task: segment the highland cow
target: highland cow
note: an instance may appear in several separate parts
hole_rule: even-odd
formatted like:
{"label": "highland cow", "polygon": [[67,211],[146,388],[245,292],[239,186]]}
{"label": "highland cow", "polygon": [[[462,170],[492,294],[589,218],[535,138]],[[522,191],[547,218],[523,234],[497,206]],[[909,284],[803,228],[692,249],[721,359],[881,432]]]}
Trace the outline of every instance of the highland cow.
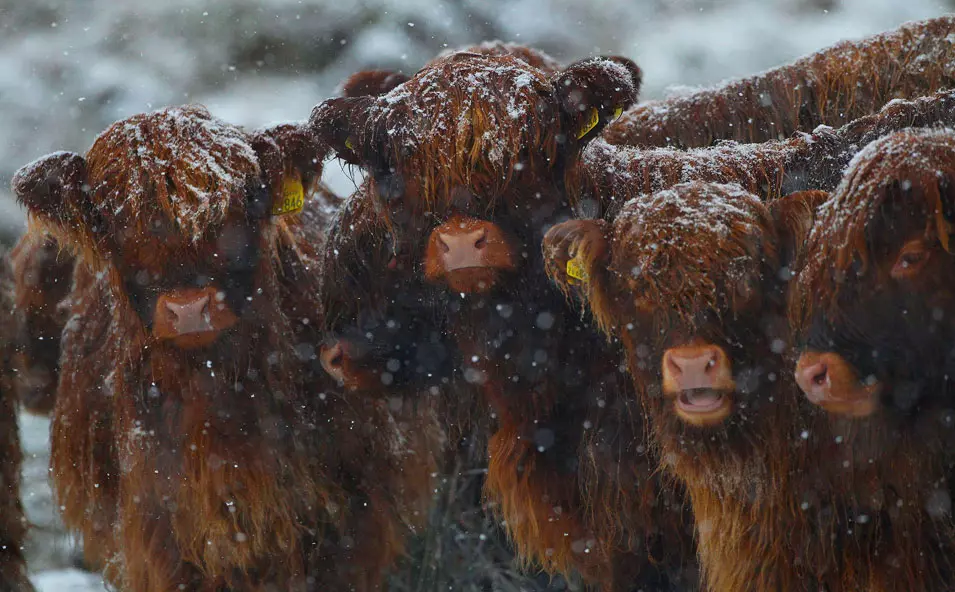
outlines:
{"label": "highland cow", "polygon": [[389,409],[387,401],[369,397],[351,399],[325,378],[315,358],[323,317],[318,299],[320,251],[330,204],[316,198],[303,205],[305,191],[319,175],[323,151],[295,126],[280,126],[253,135],[213,118],[201,106],[168,109],[119,121],[98,137],[85,157],[61,151],[20,169],[14,180],[14,191],[33,216],[79,259],[76,295],[64,335],[61,374],[53,426],[53,476],[68,527],[82,533],[95,558],[106,562],[106,578],[120,588],[143,591],[245,589],[379,589],[385,571],[400,553],[407,528],[421,522],[430,494],[431,455],[432,417],[408,419],[407,409]]}
{"label": "highland cow", "polygon": [[15,347],[10,338],[14,330],[13,273],[5,252],[0,257],[0,362],[4,370],[0,375],[0,590],[14,592],[31,592],[33,588],[27,577],[27,568],[24,556],[24,546],[27,530],[27,520],[21,503],[20,492],[22,451],[21,453],[17,414],[19,407],[13,382],[14,378],[10,373]]}
{"label": "highland cow", "polygon": [[607,128],[603,135],[610,144],[683,148],[707,147],[721,140],[733,140],[746,143],[783,139],[798,131],[810,131],[820,125],[837,127],[874,112],[893,99],[913,99],[955,86],[955,17],[947,16],[903,25],[896,30],[851,42],[843,42],[768,72],[677,97],[645,103],[634,107]]}
{"label": "highland cow", "polygon": [[[553,572],[580,571],[587,580],[613,590],[679,577],[691,554],[679,495],[659,500],[653,469],[656,462],[643,452],[645,472],[630,481],[641,490],[630,498],[638,502],[625,526],[589,510],[578,477],[578,448],[587,424],[584,414],[589,404],[630,387],[613,355],[548,283],[537,246],[546,226],[570,214],[570,202],[564,197],[563,176],[584,145],[636,97],[640,71],[626,59],[592,59],[550,73],[506,52],[500,56],[463,51],[437,59],[385,95],[328,100],[313,111],[311,125],[317,135],[330,142],[344,161],[362,166],[370,174],[347,242],[335,246],[340,261],[359,260],[385,238],[393,256],[378,256],[419,275],[451,296],[446,321],[463,366],[463,381],[480,390],[497,423],[489,442],[488,497],[497,506],[521,556]],[[619,554],[630,551],[633,565],[620,566]],[[382,269],[364,271],[367,286]],[[358,272],[344,271],[339,275],[359,278]],[[636,573],[621,576],[624,566]]]}
{"label": "highland cow", "polygon": [[575,209],[584,216],[610,218],[618,208],[633,198],[669,188],[678,183],[697,181],[740,184],[747,190],[766,199],[774,199],[792,192],[817,189],[831,191],[840,181],[842,171],[854,154],[868,143],[886,134],[913,126],[955,125],[955,91],[943,91],[930,96],[908,101],[893,101],[877,113],[863,117],[837,129],[821,127],[808,134],[799,133],[784,141],[772,141],[759,144],[739,144],[728,142],[709,148],[678,150],[665,148],[647,149],[611,145],[599,139],[586,147],[578,160],[567,172],[566,194],[575,204]]}
{"label": "highland cow", "polygon": [[[694,513],[699,553],[707,589],[718,591],[815,590],[815,566],[825,554],[806,555],[807,540],[814,536],[813,526],[800,513],[798,497],[814,485],[807,457],[812,416],[809,406],[793,395],[796,388],[786,369],[790,338],[785,312],[788,268],[796,252],[801,230],[811,225],[813,209],[827,196],[821,192],[797,193],[767,205],[737,185],[686,183],[627,203],[612,222],[574,219],[551,228],[543,243],[549,274],[565,293],[580,299],[603,331],[622,342],[636,392],[650,417],[652,440],[665,469],[686,485]],[[616,450],[606,450],[605,435],[631,431],[632,414],[618,412],[606,413],[587,444],[593,456],[618,454]],[[624,455],[617,461],[624,464],[631,459]]]}
{"label": "highland cow", "polygon": [[58,243],[47,233],[30,228],[20,239],[10,255],[15,281],[14,294],[15,312],[11,329],[16,350],[12,360],[13,379],[17,397],[26,410],[41,415],[49,414],[54,405],[59,366],[60,338],[65,322],[65,312],[69,305],[68,298],[72,287],[74,259],[59,247]]}
{"label": "highland cow", "polygon": [[948,131],[907,130],[870,143],[853,161],[830,202],[820,210],[819,220],[810,234],[791,301],[791,315],[804,349],[796,367],[796,378],[807,399],[829,412],[829,428],[838,442],[817,462],[828,471],[840,511],[831,518],[837,575],[827,590],[949,590],[955,574],[951,558],[955,552],[955,529],[951,509],[955,435],[952,428],[953,377],[955,373],[955,261],[952,254],[955,225],[955,133]]}

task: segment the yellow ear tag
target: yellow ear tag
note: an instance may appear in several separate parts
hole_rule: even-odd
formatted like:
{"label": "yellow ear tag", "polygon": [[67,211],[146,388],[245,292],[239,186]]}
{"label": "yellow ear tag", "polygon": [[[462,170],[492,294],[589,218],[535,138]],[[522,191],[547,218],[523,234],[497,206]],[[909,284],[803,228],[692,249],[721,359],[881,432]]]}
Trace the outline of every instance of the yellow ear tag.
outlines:
{"label": "yellow ear tag", "polygon": [[566,266],[566,273],[569,277],[585,283],[589,280],[589,276],[584,265],[583,261],[576,257],[575,258],[568,260]]}
{"label": "yellow ear tag", "polygon": [[591,108],[588,113],[586,119],[577,135],[577,139],[580,139],[597,126],[599,119],[599,115],[596,108]]}
{"label": "yellow ear tag", "polygon": [[350,150],[354,150],[354,145],[351,137],[347,137],[345,141],[345,147]]}
{"label": "yellow ear tag", "polygon": [[304,190],[303,185],[297,174],[284,178],[283,185],[282,199],[273,205],[272,210],[272,215],[282,215],[300,212],[304,205]]}
{"label": "yellow ear tag", "polygon": [[623,111],[623,107],[617,106],[614,110],[613,115],[613,119],[615,120],[619,118],[622,115]]}

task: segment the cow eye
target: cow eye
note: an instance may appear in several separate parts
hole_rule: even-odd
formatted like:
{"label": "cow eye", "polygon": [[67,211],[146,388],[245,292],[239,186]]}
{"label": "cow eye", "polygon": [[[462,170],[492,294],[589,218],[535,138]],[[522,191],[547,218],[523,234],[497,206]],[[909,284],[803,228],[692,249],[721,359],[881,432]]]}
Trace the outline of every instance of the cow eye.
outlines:
{"label": "cow eye", "polygon": [[928,262],[931,256],[931,252],[928,247],[922,239],[916,239],[905,244],[901,250],[895,263],[890,273],[891,277],[895,279],[905,279],[912,278],[919,274]]}

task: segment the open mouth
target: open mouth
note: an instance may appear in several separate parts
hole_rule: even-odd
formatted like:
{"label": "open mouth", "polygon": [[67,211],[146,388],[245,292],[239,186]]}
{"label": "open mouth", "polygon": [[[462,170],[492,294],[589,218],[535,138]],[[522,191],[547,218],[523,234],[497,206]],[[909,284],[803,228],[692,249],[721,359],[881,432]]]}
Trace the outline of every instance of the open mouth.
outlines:
{"label": "open mouth", "polygon": [[696,425],[711,425],[723,422],[732,410],[733,402],[731,393],[708,388],[700,388],[681,391],[675,400],[676,411],[680,418],[689,423]]}

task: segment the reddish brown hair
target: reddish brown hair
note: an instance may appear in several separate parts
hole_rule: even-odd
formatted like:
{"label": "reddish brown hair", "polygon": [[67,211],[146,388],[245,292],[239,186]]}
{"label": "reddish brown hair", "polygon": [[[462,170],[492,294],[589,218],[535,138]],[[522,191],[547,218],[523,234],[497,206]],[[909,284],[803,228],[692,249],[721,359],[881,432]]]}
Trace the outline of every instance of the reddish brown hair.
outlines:
{"label": "reddish brown hair", "polygon": [[[271,207],[289,174],[308,182],[319,175],[323,151],[298,126],[284,125],[250,134],[211,117],[199,106],[143,114],[115,124],[95,142],[87,157],[61,152],[23,168],[13,182],[19,198],[80,260],[70,320],[63,337],[64,362],[53,428],[53,476],[69,527],[83,533],[92,559],[107,562],[107,578],[115,585],[143,591],[190,587],[294,587],[310,578],[327,587],[374,589],[402,549],[407,526],[420,522],[430,493],[435,425],[433,414],[391,408],[379,398],[348,400],[312,365],[323,314],[317,298],[319,262],[316,255],[324,241],[324,224],[334,200],[310,199],[303,214],[272,220]],[[176,272],[183,266],[215,265],[224,258],[212,285],[227,293],[233,279],[249,296],[240,300],[236,326],[201,351],[185,350],[154,335],[131,294],[136,281],[160,292],[183,280]],[[217,241],[232,232],[241,238],[237,258],[218,257]]]}
{"label": "reddish brown hair", "polygon": [[12,340],[14,320],[13,273],[9,265],[8,254],[4,249],[0,249],[0,363],[3,370],[0,374],[0,486],[0,559],[0,589],[32,591],[33,587],[27,577],[27,567],[24,555],[28,522],[24,512],[20,496],[22,454],[17,417],[19,407],[13,382],[12,359],[15,345]]}
{"label": "reddish brown hair", "polygon": [[955,17],[947,16],[906,24],[893,31],[854,41],[845,41],[786,65],[761,74],[683,96],[645,103],[635,107],[606,129],[604,136],[609,143],[639,146],[706,147],[720,140],[751,142],[783,139],[798,131],[810,132],[819,125],[840,126],[860,117],[876,112],[892,99],[913,99],[955,86],[954,49],[950,35],[955,32]]}

